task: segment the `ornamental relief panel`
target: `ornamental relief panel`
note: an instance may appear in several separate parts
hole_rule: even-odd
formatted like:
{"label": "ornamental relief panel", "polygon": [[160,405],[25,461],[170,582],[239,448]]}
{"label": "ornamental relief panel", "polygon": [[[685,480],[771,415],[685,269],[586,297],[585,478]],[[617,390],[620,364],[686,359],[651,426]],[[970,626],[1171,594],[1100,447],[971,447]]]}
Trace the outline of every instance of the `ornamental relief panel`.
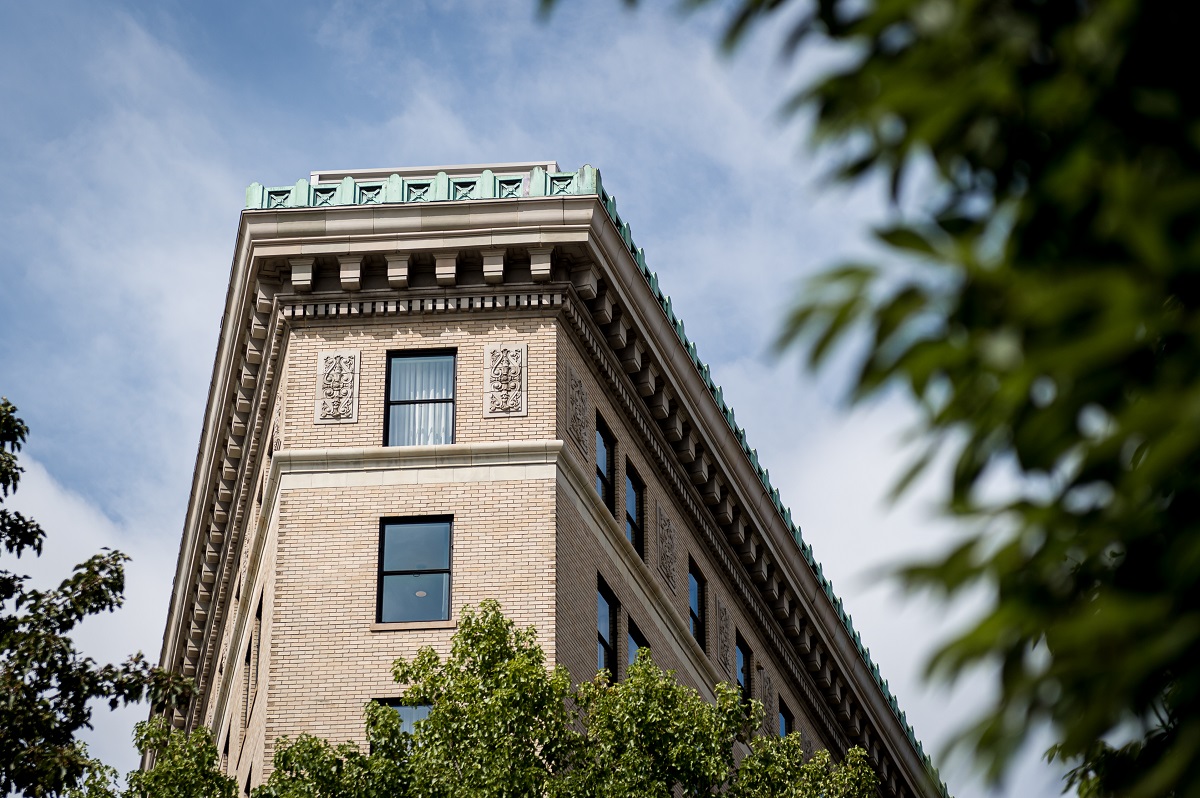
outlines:
{"label": "ornamental relief panel", "polygon": [[570,436],[582,450],[585,455],[590,455],[590,448],[589,444],[590,430],[588,407],[588,398],[584,384],[572,365],[567,363],[567,386],[569,402],[568,432]]}
{"label": "ornamental relief panel", "polygon": [[360,358],[360,350],[327,350],[318,353],[314,421],[318,424],[357,423]]}
{"label": "ornamental relief panel", "polygon": [[772,735],[778,734],[778,704],[774,687],[772,673],[768,668],[760,671],[761,677],[759,681],[761,686],[760,700],[765,709],[762,727],[765,734]]}
{"label": "ornamental relief panel", "polygon": [[660,503],[658,509],[657,544],[659,555],[658,570],[672,591],[676,593],[676,572],[677,568],[676,537],[672,520]]}
{"label": "ornamental relief panel", "polygon": [[717,654],[719,663],[729,677],[733,675],[731,654],[732,640],[730,614],[727,605],[718,597],[717,604]]}
{"label": "ornamental relief panel", "polygon": [[495,343],[486,345],[484,367],[484,390],[483,417],[511,417],[526,416],[528,412],[527,405],[527,345],[523,343]]}

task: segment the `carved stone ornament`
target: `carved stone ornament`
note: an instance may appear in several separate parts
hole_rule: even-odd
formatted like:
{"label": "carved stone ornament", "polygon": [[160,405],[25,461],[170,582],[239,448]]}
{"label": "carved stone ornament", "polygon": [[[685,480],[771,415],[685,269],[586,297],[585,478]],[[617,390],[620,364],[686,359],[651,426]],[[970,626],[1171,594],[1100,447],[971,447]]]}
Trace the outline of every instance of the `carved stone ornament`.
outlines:
{"label": "carved stone ornament", "polygon": [[802,748],[803,756],[805,761],[810,760],[815,754],[816,750],[816,746],[811,733],[806,730],[801,730]]}
{"label": "carved stone ornament", "polygon": [[315,411],[313,420],[318,424],[357,423],[360,350],[329,350],[318,353]]}
{"label": "carved stone ornament", "polygon": [[528,412],[527,405],[527,345],[523,343],[496,343],[487,345],[485,351],[484,395],[483,412],[484,417],[526,416]]}
{"label": "carved stone ornament", "polygon": [[772,736],[778,734],[778,704],[773,683],[773,677],[770,670],[762,669],[760,681],[761,691],[760,700],[765,709],[762,728],[765,733]]}
{"label": "carved stone ornament", "polygon": [[589,439],[590,428],[588,409],[588,399],[584,383],[572,366],[567,364],[567,373],[569,408],[568,432],[587,456],[590,452]]}
{"label": "carved stone ornament", "polygon": [[675,539],[675,532],[672,520],[660,504],[658,508],[657,541],[659,556],[658,569],[672,592],[676,592],[676,581],[677,557]]}
{"label": "carved stone ornament", "polygon": [[717,644],[718,662],[727,674],[732,676],[731,645],[731,626],[729,609],[722,600],[718,599],[717,604]]}

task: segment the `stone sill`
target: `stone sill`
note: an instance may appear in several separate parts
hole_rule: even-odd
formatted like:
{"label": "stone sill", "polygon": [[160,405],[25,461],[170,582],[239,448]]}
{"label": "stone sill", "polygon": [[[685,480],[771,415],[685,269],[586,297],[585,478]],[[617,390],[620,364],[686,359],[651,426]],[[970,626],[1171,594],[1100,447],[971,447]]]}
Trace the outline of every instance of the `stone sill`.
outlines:
{"label": "stone sill", "polygon": [[437,620],[432,621],[393,622],[387,623],[371,623],[369,627],[370,631],[375,632],[402,631],[408,631],[434,629],[455,629],[458,623],[454,620]]}

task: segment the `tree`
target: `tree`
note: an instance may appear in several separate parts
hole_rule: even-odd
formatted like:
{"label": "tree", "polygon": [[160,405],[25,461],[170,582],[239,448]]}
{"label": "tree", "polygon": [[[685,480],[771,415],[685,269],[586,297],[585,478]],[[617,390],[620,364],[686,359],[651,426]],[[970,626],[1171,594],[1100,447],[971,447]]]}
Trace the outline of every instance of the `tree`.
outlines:
{"label": "tree", "polygon": [[1171,4],[1117,0],[1050,2],[1043,0],[736,0],[724,40],[732,48],[755,26],[777,20],[788,26],[785,53],[821,42],[841,50],[847,60],[798,92],[787,109],[812,112],[816,141],[841,160],[835,177],[851,184],[884,175],[894,199],[905,196],[906,175],[932,173],[935,187],[897,211],[895,223],[877,231],[890,265],[859,263],[830,269],[806,286],[788,320],[781,344],[801,347],[815,368],[842,342],[864,342],[850,398],[854,403],[899,388],[919,406],[918,454],[898,493],[941,452],[954,462],[943,510],[963,523],[964,540],[944,556],[903,570],[906,583],[952,599],[975,587],[991,599],[987,610],[933,658],[930,673],[951,679],[979,664],[998,663],[998,698],[963,738],[992,778],[1000,779],[1032,726],[1048,726],[1056,742],[1049,755],[1069,768],[1068,781],[1086,795],[1200,796],[1200,301],[1200,88],[1193,77],[1191,29]]}
{"label": "tree", "polygon": [[122,790],[117,783],[117,772],[113,768],[94,761],[90,762],[78,786],[66,791],[66,798],[235,798],[238,786],[233,779],[220,772],[216,747],[208,728],[201,727],[189,733],[171,727],[164,717],[158,716],[136,724],[133,739],[139,754],[154,754],[154,765],[151,769],[131,771],[126,777],[126,786]]}
{"label": "tree", "polygon": [[735,687],[718,685],[716,704],[706,703],[695,690],[678,684],[673,673],[660,670],[643,649],[623,681],[613,683],[605,671],[573,692],[562,666],[548,670],[533,629],[519,630],[494,601],[483,601],[478,611],[464,610],[449,657],[442,661],[432,649],[423,649],[413,661],[397,660],[392,674],[407,687],[401,699],[406,705],[429,706],[429,716],[405,731],[393,709],[372,702],[366,707],[368,753],[347,742],[336,746],[308,735],[277,745],[272,774],[254,798],[498,797],[513,798],[634,798],[707,795],[725,788],[736,798],[759,798],[768,794],[801,798],[867,798],[875,794],[877,780],[861,749],[851,749],[841,766],[832,765],[825,751],[805,765],[799,733],[781,739],[755,739],[739,770],[735,770],[733,745],[750,740],[750,730],[761,721],[761,705],[743,705]]}
{"label": "tree", "polygon": [[[0,702],[0,793],[36,797],[58,795],[97,769],[74,735],[90,723],[92,699],[106,700],[111,707],[148,697],[158,708],[182,699],[187,694],[187,681],[149,665],[139,653],[120,665],[99,665],[76,649],[69,635],[84,618],[119,607],[123,599],[125,554],[106,549],[79,565],[56,589],[39,590],[28,587],[28,577],[0,569],[0,694],[6,698]],[[17,489],[21,473],[17,455],[29,431],[7,399],[0,399],[0,504]],[[9,555],[41,554],[45,532],[34,520],[0,506],[0,544]]]}

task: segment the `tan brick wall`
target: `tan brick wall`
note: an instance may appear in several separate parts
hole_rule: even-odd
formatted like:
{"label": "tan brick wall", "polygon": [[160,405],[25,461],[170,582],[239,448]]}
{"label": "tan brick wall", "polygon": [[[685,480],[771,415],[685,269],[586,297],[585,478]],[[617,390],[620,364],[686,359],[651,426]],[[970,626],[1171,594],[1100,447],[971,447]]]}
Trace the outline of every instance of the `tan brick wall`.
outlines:
{"label": "tan brick wall", "polygon": [[[290,331],[287,359],[289,364],[286,390],[287,448],[366,447],[383,445],[387,355],[389,351],[456,348],[456,406],[455,441],[462,443],[485,441],[553,438],[555,429],[554,393],[556,365],[555,321],[530,311],[508,316],[463,313],[372,319],[304,323]],[[485,344],[503,341],[525,342],[528,346],[528,415],[524,417],[483,418]],[[318,352],[328,349],[360,349],[361,357],[357,424],[315,424],[313,419],[316,396]]]}
{"label": "tan brick wall", "polygon": [[441,628],[398,631],[370,631],[375,618],[381,517],[452,515],[451,618],[458,619],[462,607],[495,597],[521,626],[534,625],[550,658],[554,655],[553,601],[555,580],[553,536],[553,480],[415,486],[398,488],[311,489],[287,491],[281,501],[269,678],[270,690],[266,739],[306,732],[334,740],[364,742],[362,708],[369,699],[399,696],[401,690],[390,677],[390,664],[398,657],[412,658],[420,646],[429,645],[446,654],[453,629]]}

